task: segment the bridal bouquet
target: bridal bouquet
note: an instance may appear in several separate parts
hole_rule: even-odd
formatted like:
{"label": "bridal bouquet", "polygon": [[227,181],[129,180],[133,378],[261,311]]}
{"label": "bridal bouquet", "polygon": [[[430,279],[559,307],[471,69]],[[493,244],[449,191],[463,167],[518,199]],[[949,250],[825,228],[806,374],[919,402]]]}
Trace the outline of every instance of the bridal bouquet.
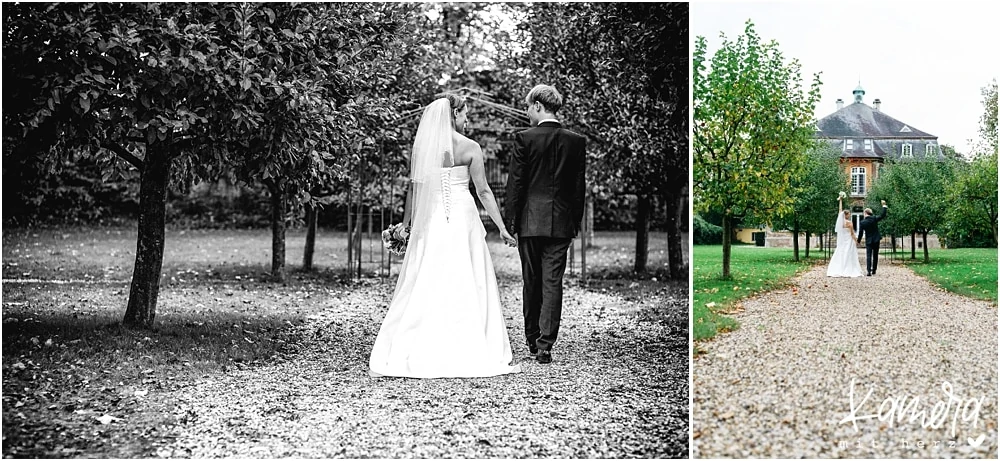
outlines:
{"label": "bridal bouquet", "polygon": [[839,198],[841,199],[846,198],[847,195],[846,192],[842,191],[840,192],[839,193]]}
{"label": "bridal bouquet", "polygon": [[[397,255],[403,255],[406,249],[409,236],[409,229],[405,228],[402,223],[401,223],[390,226],[382,232],[382,239],[384,247],[392,254]],[[401,237],[401,232],[405,230],[408,234],[404,237]]]}

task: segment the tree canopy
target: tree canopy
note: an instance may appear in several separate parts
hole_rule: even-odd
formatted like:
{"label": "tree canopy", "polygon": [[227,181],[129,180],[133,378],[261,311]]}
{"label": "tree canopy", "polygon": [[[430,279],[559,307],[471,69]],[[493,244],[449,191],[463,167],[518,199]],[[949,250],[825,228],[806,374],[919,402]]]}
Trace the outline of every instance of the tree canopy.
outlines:
{"label": "tree canopy", "polygon": [[[835,223],[838,206],[837,201],[838,193],[846,189],[847,177],[840,163],[840,150],[824,142],[816,142],[807,153],[803,170],[801,174],[791,178],[791,185],[793,200],[791,211],[772,221],[773,227],[777,229],[787,229],[793,232],[795,259],[799,260],[798,232],[804,232],[814,234],[821,234],[830,230]],[[849,206],[849,198],[845,198],[844,206]]]}
{"label": "tree canopy", "polygon": [[807,90],[803,88],[799,62],[793,59],[787,62],[775,41],[762,42],[749,20],[744,33],[733,41],[723,37],[719,49],[709,59],[707,39],[697,36],[693,62],[694,146],[694,203],[699,210],[717,209],[723,213],[723,278],[730,277],[730,245],[733,219],[752,215],[760,220],[769,221],[791,211],[794,203],[793,179],[802,175],[806,152],[813,142],[815,124],[812,113],[819,98],[820,75],[816,74]]}

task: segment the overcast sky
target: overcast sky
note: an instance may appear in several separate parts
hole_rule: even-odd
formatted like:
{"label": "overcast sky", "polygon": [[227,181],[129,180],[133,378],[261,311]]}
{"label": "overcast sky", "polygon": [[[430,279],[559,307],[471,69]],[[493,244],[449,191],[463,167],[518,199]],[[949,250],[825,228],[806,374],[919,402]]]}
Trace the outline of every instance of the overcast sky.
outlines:
{"label": "overcast sky", "polygon": [[863,101],[870,106],[875,98],[880,98],[882,112],[915,128],[937,136],[939,143],[952,145],[961,153],[968,154],[978,136],[979,120],[983,112],[981,90],[1000,74],[995,7],[984,2],[959,1],[909,2],[883,0],[866,2],[846,1],[771,2],[765,1],[701,1],[691,4],[690,19],[693,48],[694,36],[704,36],[708,43],[708,58],[721,44],[720,31],[731,41],[743,34],[746,20],[751,19],[762,41],[776,40],[784,58],[797,58],[802,65],[804,87],[808,88],[814,73],[822,71],[821,99],[816,110],[817,119],[836,111],[836,99],[841,98],[848,104],[853,103],[852,93],[859,80],[866,93]]}

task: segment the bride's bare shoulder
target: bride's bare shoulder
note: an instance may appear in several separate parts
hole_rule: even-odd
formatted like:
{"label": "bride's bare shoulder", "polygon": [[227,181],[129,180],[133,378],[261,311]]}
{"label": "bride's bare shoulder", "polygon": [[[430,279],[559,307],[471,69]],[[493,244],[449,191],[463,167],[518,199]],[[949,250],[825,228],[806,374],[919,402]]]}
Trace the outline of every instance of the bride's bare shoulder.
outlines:
{"label": "bride's bare shoulder", "polygon": [[461,149],[465,150],[470,149],[480,149],[480,145],[475,141],[456,131],[453,136],[454,144],[457,150]]}
{"label": "bride's bare shoulder", "polygon": [[457,164],[465,164],[470,163],[472,158],[476,155],[481,154],[482,150],[480,145],[475,141],[461,134],[456,132],[453,137],[455,153],[455,160]]}

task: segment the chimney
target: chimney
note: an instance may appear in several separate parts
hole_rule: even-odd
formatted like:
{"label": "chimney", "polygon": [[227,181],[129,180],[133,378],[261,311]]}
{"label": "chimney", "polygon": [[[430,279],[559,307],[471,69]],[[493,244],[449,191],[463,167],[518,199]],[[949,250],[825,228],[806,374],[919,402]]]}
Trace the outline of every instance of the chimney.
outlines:
{"label": "chimney", "polygon": [[881,100],[877,98],[874,101],[874,110],[876,111],[880,111]]}
{"label": "chimney", "polygon": [[844,103],[843,99],[838,98],[836,101],[838,111],[842,109],[844,105]]}

